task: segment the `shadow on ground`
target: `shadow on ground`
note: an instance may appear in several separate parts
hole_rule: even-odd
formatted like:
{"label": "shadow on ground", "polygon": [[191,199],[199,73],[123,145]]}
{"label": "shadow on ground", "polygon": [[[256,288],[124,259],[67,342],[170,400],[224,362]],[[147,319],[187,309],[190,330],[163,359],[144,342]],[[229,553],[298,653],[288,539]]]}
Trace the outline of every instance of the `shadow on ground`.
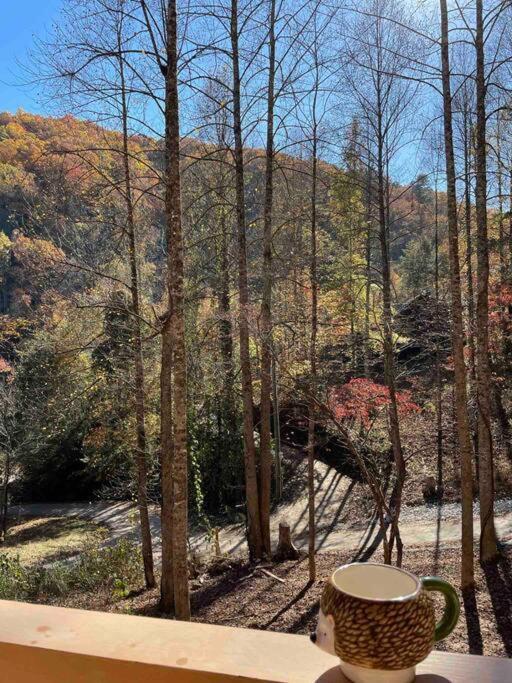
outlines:
{"label": "shadow on ground", "polygon": [[44,542],[52,540],[56,540],[71,533],[83,531],[85,526],[83,521],[78,519],[58,518],[47,518],[43,519],[35,520],[29,523],[12,526],[8,530],[8,534],[3,544],[2,548],[10,548],[35,542]]}
{"label": "shadow on ground", "polygon": [[497,629],[503,643],[508,658],[512,656],[512,577],[510,560],[508,556],[502,555],[497,562],[484,564],[483,569],[496,620]]}

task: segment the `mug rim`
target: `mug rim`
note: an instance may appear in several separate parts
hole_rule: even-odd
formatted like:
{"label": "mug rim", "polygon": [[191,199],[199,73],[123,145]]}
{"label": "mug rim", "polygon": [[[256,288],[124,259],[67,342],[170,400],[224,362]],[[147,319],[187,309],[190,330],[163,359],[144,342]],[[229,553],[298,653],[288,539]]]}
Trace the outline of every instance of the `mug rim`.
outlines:
{"label": "mug rim", "polygon": [[[402,568],[377,562],[352,562],[341,565],[334,570],[330,576],[329,581],[334,589],[353,599],[364,601],[370,603],[402,603],[416,598],[419,594],[422,588],[421,580],[416,575],[409,571]],[[394,570],[406,575],[414,580],[416,584],[415,590],[411,593],[393,598],[372,598],[356,595],[340,588],[334,583],[334,576],[337,571],[346,569],[352,566],[373,566],[384,567],[390,570]]]}

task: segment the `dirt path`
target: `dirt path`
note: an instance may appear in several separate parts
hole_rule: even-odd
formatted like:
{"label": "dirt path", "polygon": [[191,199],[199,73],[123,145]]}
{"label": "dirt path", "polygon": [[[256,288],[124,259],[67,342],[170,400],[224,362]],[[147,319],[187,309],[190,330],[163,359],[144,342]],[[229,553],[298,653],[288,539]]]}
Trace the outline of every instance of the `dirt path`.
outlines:
{"label": "dirt path", "polygon": [[[368,559],[379,544],[378,529],[375,518],[365,513],[358,504],[354,507],[354,494],[359,484],[318,462],[316,469],[317,483],[316,501],[317,509],[317,551],[353,549],[357,559]],[[76,516],[104,525],[109,529],[111,535],[108,543],[113,543],[123,538],[138,538],[136,506],[128,502],[106,502],[49,504],[41,503],[13,506],[10,516]],[[460,505],[453,503],[441,506],[431,505],[404,508],[401,523],[401,533],[405,545],[432,544],[452,544],[460,541]],[[296,501],[278,506],[271,518],[272,536],[276,540],[279,522],[284,519],[290,524],[296,546],[303,548],[307,547],[307,502],[305,496],[300,496]],[[223,526],[219,535],[221,552],[231,554],[244,553],[246,549],[244,524]],[[512,542],[512,500],[496,502],[496,525],[498,535],[503,542]],[[155,505],[151,510],[150,519],[153,534],[155,555],[159,557],[161,544],[159,510]],[[208,552],[211,546],[206,533],[196,530],[191,533],[190,542],[191,548],[198,553]],[[478,537],[480,529],[477,506],[475,506],[475,537]]]}

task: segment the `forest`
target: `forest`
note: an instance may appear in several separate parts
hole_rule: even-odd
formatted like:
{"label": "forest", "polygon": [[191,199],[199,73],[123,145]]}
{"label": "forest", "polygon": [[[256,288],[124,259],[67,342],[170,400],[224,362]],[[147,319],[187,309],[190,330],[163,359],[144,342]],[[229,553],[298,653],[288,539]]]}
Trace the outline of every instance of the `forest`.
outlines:
{"label": "forest", "polygon": [[[340,538],[368,528],[369,557],[422,572],[421,553],[431,555],[462,591],[467,623],[462,649],[512,655],[510,548],[498,522],[510,512],[512,495],[512,7],[508,1],[454,2],[279,0],[66,0],[51,29],[37,37],[23,62],[23,86],[35,92],[46,113],[0,112],[0,596],[30,597],[25,569],[7,553],[22,506],[108,501],[133,508],[136,543],[110,551],[112,563],[132,552],[154,610],[186,621],[202,614],[201,579],[192,540],[201,536],[220,572],[279,571],[279,562],[301,559],[301,576],[311,585],[324,576],[322,531],[327,527]],[[485,592],[501,644],[488,648],[475,637],[476,595]],[[432,512],[427,525],[438,541],[419,547],[407,526]],[[235,527],[239,528],[244,570],[220,547]],[[453,539],[445,547],[438,531],[445,514],[452,515]],[[325,491],[324,473],[333,473],[341,489]],[[300,522],[282,514],[302,504]],[[129,592],[121,578],[115,588],[123,599]],[[305,629],[306,618],[283,630]],[[326,498],[341,505],[336,516]]]}

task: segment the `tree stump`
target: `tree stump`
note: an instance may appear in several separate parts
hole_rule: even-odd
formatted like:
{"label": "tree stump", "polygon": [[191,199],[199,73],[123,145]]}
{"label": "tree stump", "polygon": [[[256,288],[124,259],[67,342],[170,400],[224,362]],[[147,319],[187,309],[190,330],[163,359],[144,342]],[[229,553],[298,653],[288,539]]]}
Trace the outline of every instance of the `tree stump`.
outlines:
{"label": "tree stump", "polygon": [[298,559],[299,555],[299,552],[292,542],[290,528],[289,524],[285,522],[280,522],[279,527],[279,537],[278,546],[274,557],[276,561],[281,561]]}
{"label": "tree stump", "polygon": [[435,500],[437,496],[436,484],[436,480],[433,476],[429,476],[424,479],[422,485],[422,492],[424,500],[428,502]]}

